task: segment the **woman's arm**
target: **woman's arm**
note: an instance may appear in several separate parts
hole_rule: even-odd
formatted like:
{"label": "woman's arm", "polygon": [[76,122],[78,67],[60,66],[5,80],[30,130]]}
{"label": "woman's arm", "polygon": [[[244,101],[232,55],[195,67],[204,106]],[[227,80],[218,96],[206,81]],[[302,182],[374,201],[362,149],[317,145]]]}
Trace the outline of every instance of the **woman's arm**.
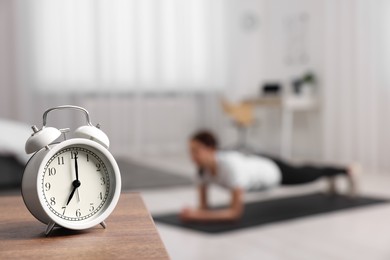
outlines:
{"label": "woman's arm", "polygon": [[[181,214],[181,219],[186,222],[212,222],[229,221],[233,221],[237,220],[242,216],[243,210],[243,192],[241,188],[236,188],[231,191],[231,202],[229,207],[225,209],[215,210],[209,210],[206,208],[202,208],[195,210],[188,209],[184,209]],[[204,190],[200,189],[200,194],[201,200],[205,194],[205,199],[207,195],[207,191],[203,193]],[[202,206],[202,200],[201,203]]]}
{"label": "woman's arm", "polygon": [[208,209],[207,190],[207,186],[206,184],[202,184],[198,187],[199,201],[199,209],[204,210]]}

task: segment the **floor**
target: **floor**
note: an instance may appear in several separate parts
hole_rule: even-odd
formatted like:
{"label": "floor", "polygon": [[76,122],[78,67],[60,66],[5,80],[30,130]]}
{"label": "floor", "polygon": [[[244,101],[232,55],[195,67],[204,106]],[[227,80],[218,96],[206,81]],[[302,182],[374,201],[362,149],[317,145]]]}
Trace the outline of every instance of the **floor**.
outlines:
{"label": "floor", "polygon": [[[255,228],[232,232],[227,234],[209,235],[156,223],[161,236],[172,259],[196,260],[201,259],[263,259],[304,260],[355,259],[386,260],[390,259],[390,208],[390,204],[350,210],[318,216],[311,217]],[[158,190],[149,190],[141,191],[148,208],[153,213],[162,213],[178,211],[183,207],[196,205],[196,193],[193,187]],[[365,172],[361,177],[361,194],[390,198],[390,174]],[[325,189],[326,183],[320,181],[314,184],[285,188],[279,188],[268,192],[249,194],[245,197],[247,201],[260,200],[307,193]],[[167,169],[173,172],[193,177],[193,168],[186,157],[148,158],[148,164]],[[211,203],[217,205],[228,201],[228,196],[222,189],[213,188],[211,194],[213,199]],[[339,185],[341,190],[345,189],[343,180],[339,180]]]}

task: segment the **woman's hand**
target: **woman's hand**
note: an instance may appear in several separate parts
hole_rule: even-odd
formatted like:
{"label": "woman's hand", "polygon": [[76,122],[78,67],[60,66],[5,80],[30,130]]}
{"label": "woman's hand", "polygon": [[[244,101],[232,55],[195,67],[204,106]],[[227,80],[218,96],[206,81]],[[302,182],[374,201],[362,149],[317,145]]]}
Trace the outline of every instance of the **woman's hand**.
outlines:
{"label": "woman's hand", "polygon": [[208,221],[209,219],[209,215],[214,213],[210,210],[195,209],[187,207],[186,207],[184,208],[183,208],[180,214],[180,218],[182,222],[201,222]]}
{"label": "woman's hand", "polygon": [[231,195],[232,193],[232,198],[231,202],[230,207],[223,209],[216,209],[212,210],[203,208],[195,209],[187,207],[183,208],[179,216],[182,222],[217,222],[236,221],[240,219],[242,215],[243,211],[243,201],[242,197],[243,191],[238,188],[231,191]]}
{"label": "woman's hand", "polygon": [[208,221],[209,219],[209,215],[213,213],[212,212],[211,210],[193,209],[188,207],[184,207],[186,208],[183,208],[180,214],[180,218],[182,222],[201,222]]}
{"label": "woman's hand", "polygon": [[241,216],[241,212],[237,212],[233,209],[230,208],[214,210],[209,210],[195,209],[185,208],[181,211],[180,216],[181,222],[223,222],[238,221]]}
{"label": "woman's hand", "polygon": [[181,221],[183,222],[187,222],[191,221],[191,215],[193,211],[191,208],[187,207],[186,207],[182,209],[180,214],[179,216]]}

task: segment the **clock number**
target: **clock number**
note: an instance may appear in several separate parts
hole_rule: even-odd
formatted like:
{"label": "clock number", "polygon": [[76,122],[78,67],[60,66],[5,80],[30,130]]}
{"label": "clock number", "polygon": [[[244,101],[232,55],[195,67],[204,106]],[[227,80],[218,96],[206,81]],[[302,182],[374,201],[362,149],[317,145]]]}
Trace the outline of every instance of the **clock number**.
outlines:
{"label": "clock number", "polygon": [[86,154],[86,157],[88,163],[89,161],[89,154]]}
{"label": "clock number", "polygon": [[80,209],[77,209],[76,212],[76,216],[79,217],[81,216],[81,212]]}
{"label": "clock number", "polygon": [[103,177],[100,178],[101,182],[101,185],[104,185],[105,183],[105,178]]}
{"label": "clock number", "polygon": [[48,191],[50,190],[51,186],[52,185],[48,182],[46,183],[45,184],[45,190]]}
{"label": "clock number", "polygon": [[65,213],[66,207],[62,207],[63,211],[63,216]]}
{"label": "clock number", "polygon": [[71,152],[71,159],[77,159],[78,157],[78,151],[75,151]]}
{"label": "clock number", "polygon": [[96,165],[97,169],[96,171],[101,171],[101,166],[98,162]]}
{"label": "clock number", "polygon": [[53,167],[48,169],[49,173],[49,176],[55,175],[56,173],[56,168]]}
{"label": "clock number", "polygon": [[102,197],[102,192],[100,192],[99,195],[100,200],[102,200],[103,196]]}
{"label": "clock number", "polygon": [[50,199],[50,203],[52,206],[56,205],[55,197],[51,197]]}
{"label": "clock number", "polygon": [[95,208],[94,209],[94,205],[93,207],[94,203],[90,203],[90,206],[89,211],[92,212],[93,212]]}
{"label": "clock number", "polygon": [[57,158],[58,160],[58,165],[64,165],[64,157],[62,156]]}

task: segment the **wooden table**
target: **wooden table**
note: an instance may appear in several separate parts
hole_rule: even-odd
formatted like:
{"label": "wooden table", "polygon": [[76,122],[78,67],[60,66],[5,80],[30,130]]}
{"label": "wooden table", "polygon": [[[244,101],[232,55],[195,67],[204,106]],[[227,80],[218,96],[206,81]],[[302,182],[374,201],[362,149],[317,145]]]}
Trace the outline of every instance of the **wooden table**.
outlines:
{"label": "wooden table", "polygon": [[120,199],[116,208],[106,221],[107,229],[97,226],[91,229],[82,231],[75,231],[58,228],[53,230],[49,237],[45,237],[44,233],[46,226],[34,218],[28,211],[24,204],[21,196],[6,196],[0,197],[0,259],[123,259],[170,259],[156,229],[153,221],[143,202],[141,196],[137,193],[126,193],[121,195]]}
{"label": "wooden table", "polygon": [[244,100],[244,103],[250,104],[254,107],[280,107],[282,111],[281,124],[281,156],[287,159],[291,159],[292,142],[293,130],[294,116],[294,112],[303,111],[312,111],[318,109],[319,105],[318,99],[314,96],[286,95],[288,96],[276,96],[262,97],[251,99]]}

